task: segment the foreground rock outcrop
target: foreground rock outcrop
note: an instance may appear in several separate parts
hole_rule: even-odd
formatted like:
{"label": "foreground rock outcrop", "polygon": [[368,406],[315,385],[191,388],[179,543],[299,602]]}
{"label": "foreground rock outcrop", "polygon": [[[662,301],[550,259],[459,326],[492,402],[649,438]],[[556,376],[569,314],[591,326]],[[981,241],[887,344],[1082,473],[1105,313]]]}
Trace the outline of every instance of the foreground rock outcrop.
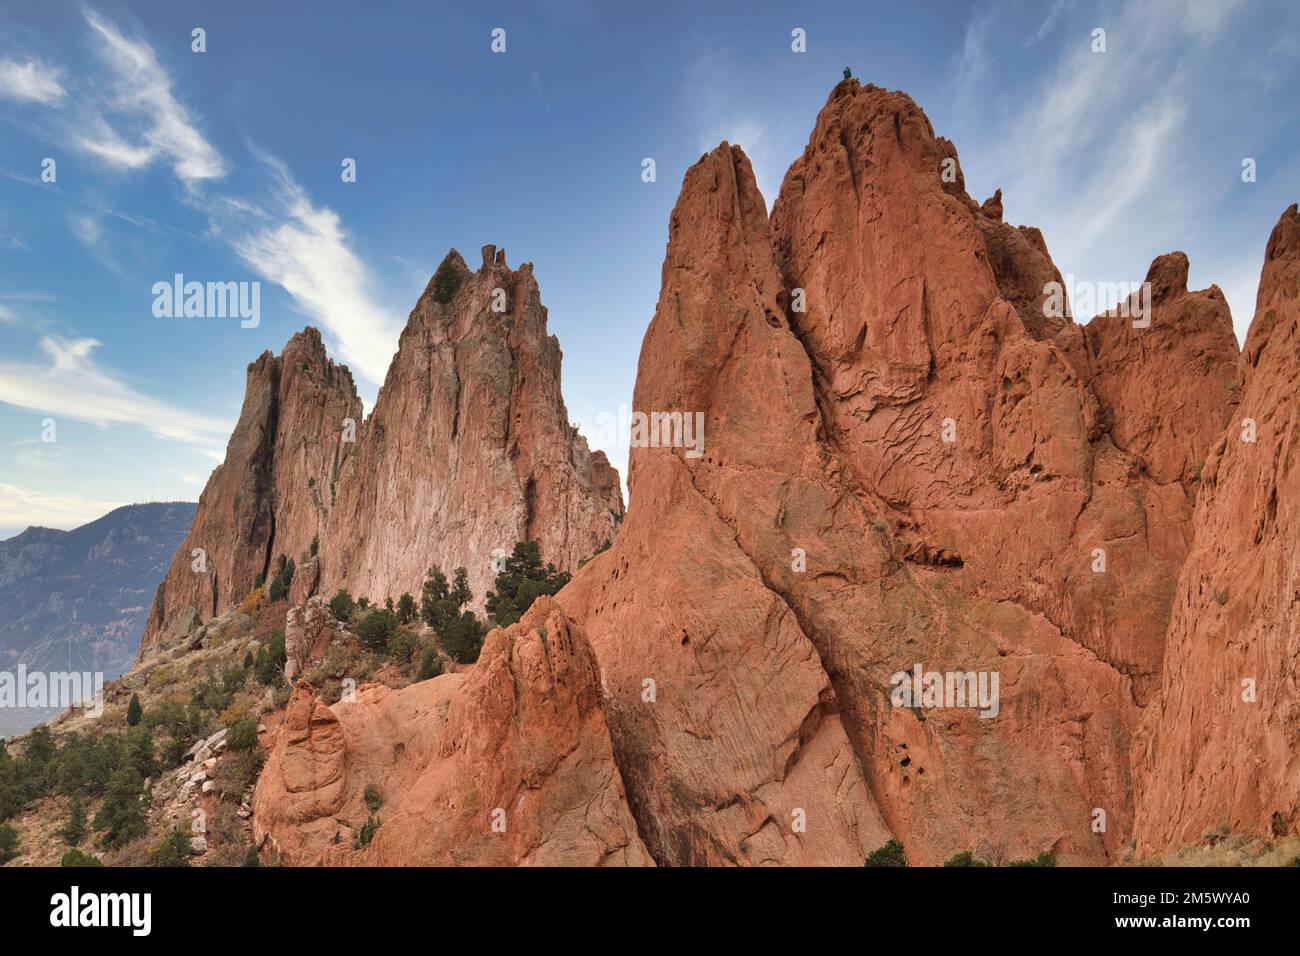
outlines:
{"label": "foreground rock outcrop", "polygon": [[1204,831],[1225,828],[1235,834],[1273,838],[1295,833],[1300,826],[1300,644],[1300,609],[1300,424],[1295,397],[1300,390],[1300,214],[1294,205],[1285,212],[1269,237],[1255,312],[1243,354],[1244,388],[1236,419],[1210,450],[1201,475],[1204,488],[1197,504],[1195,544],[1184,565],[1174,603],[1160,695],[1149,710],[1133,755],[1137,796],[1137,851],[1142,855],[1167,852],[1198,840]]}
{"label": "foreground rock outcrop", "polygon": [[[604,718],[599,675],[586,638],[550,598],[540,598],[518,624],[490,633],[477,665],[467,674],[448,674],[395,691],[375,685],[362,690],[354,701],[327,707],[304,682],[297,685],[255,793],[254,818],[256,840],[286,862],[385,865],[640,865],[651,864],[628,808]],[[374,813],[381,822],[367,847],[354,847],[354,835],[370,817],[365,798],[368,784],[381,789],[385,804]]]}
{"label": "foreground rock outcrop", "polygon": [[343,587],[380,603],[408,591],[418,596],[427,568],[466,566],[477,608],[493,579],[493,560],[522,539],[537,540],[547,560],[568,571],[611,539],[624,513],[618,472],[570,426],[560,390],[560,348],[546,330],[546,314],[530,264],[512,271],[501,252],[488,245],[480,270],[471,273],[455,250],[448,254],[412,313],[373,411],[366,420],[348,369],[329,360],[315,328],[294,335],[279,358],[267,352],[249,367],[244,405],[223,461],[204,489],[192,527],[156,594],[139,652],[141,658],[239,604],[264,580],[275,575],[286,557],[298,562],[290,596],[296,604]]}
{"label": "foreground rock outcrop", "polygon": [[[1235,399],[1232,322],[1218,294],[1163,290],[1151,317],[1205,327],[1202,335],[1162,334],[1156,363],[1172,371],[1195,359],[1216,384],[1168,373],[1138,407],[1109,405],[1126,391],[1112,355],[1147,330],[1097,328],[1096,337],[1044,308],[1045,284],[1060,278],[1037,231],[1003,224],[998,196],[981,206],[964,193],[954,151],[907,96],[848,81],[835,87],[769,216],[743,152],[724,143],[688,171],[672,220],[659,305],[643,345],[633,408],[704,416],[704,455],[663,447],[633,448],[629,481],[634,506],[612,549],[588,565],[557,599],[589,634],[612,694],[608,705],[615,752],[648,849],[660,863],[854,861],[892,834],[903,840],[913,862],[936,863],[966,849],[999,861],[1049,851],[1075,863],[1116,860],[1132,834],[1131,739],[1143,707],[1158,686],[1171,598],[1188,545],[1194,477],[1188,464],[1226,424]],[[993,708],[893,706],[893,675],[916,668],[998,677],[1001,695]],[[654,704],[641,699],[646,679],[658,689]],[[1184,429],[1184,407],[1201,416]]]}

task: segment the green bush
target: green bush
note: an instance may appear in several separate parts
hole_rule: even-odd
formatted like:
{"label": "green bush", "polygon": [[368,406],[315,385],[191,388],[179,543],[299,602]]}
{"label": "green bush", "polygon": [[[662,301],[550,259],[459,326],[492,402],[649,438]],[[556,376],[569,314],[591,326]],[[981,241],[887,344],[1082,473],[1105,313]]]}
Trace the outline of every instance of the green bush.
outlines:
{"label": "green bush", "polygon": [[404,667],[409,664],[419,644],[418,639],[408,631],[397,630],[390,637],[387,644],[387,653],[392,660]]}
{"label": "green bush", "polygon": [[118,848],[147,832],[144,804],[141,800],[142,780],[139,773],[131,767],[124,767],[113,772],[106,787],[101,807],[93,822],[95,829],[105,831],[100,845],[107,848]]}
{"label": "green bush", "polygon": [[874,851],[867,857],[864,866],[869,867],[908,867],[903,844],[896,839],[892,839]]}
{"label": "green bush", "polygon": [[287,596],[295,571],[295,566],[292,558],[287,558],[281,572],[271,582],[269,592],[269,599],[271,603],[282,600]]}
{"label": "green bush", "polygon": [[173,829],[154,852],[154,860],[156,865],[162,867],[188,867],[190,855],[190,837],[180,829]]}
{"label": "green bush", "polygon": [[361,849],[366,846],[369,845],[381,824],[378,818],[372,815],[354,835],[353,849]]}
{"label": "green bush", "polygon": [[229,749],[234,752],[239,753],[250,751],[258,744],[258,720],[250,714],[243,714],[234,720],[227,731],[226,742]]}
{"label": "green bush", "polygon": [[233,666],[224,670],[222,674],[222,686],[224,693],[232,697],[243,690],[246,684],[248,676],[246,668],[238,666]]}
{"label": "green bush", "polygon": [[0,866],[15,858],[18,854],[19,841],[17,832],[13,826],[8,823],[0,823]]}
{"label": "green bush", "polygon": [[285,647],[285,636],[282,630],[277,629],[273,631],[267,643],[259,648],[254,665],[254,673],[258,682],[265,686],[278,686],[283,683],[283,671],[287,658]]}
{"label": "green bush", "polygon": [[1007,867],[1056,867],[1056,859],[1054,854],[1045,851],[1033,858],[1008,862]]}
{"label": "green bush", "polygon": [[244,867],[260,867],[260,860],[256,848],[250,845],[247,850],[241,865]]}
{"label": "green bush", "polygon": [[330,610],[335,619],[344,624],[350,623],[352,615],[355,609],[355,602],[346,589],[341,589],[329,600],[328,605]]}
{"label": "green bush", "polygon": [[217,765],[213,775],[219,795],[225,800],[239,800],[254,783],[261,768],[265,755],[262,748],[256,747],[248,751],[228,753]]}
{"label": "green bush", "polygon": [[462,281],[462,275],[449,254],[439,265],[431,281],[434,301],[440,304],[449,304],[454,297]]}
{"label": "green bush", "polygon": [[442,627],[439,634],[442,644],[452,658],[459,663],[468,664],[476,662],[488,629],[472,612],[465,611],[457,618]]}
{"label": "green bush", "polygon": [[986,867],[987,864],[975,858],[970,851],[963,851],[949,858],[943,865],[945,867]]}
{"label": "green bush", "polygon": [[365,789],[364,794],[364,801],[368,809],[372,815],[378,811],[383,806],[384,800],[383,794],[375,784],[368,784]]}
{"label": "green bush", "polygon": [[515,544],[512,555],[506,559],[504,569],[496,575],[493,590],[486,595],[486,606],[489,618],[498,625],[507,626],[517,622],[539,596],[556,594],[570,579],[568,572],[558,572],[552,564],[543,565],[538,543],[534,541],[520,541]]}
{"label": "green bush", "polygon": [[417,678],[422,681],[430,679],[443,673],[443,662],[435,646],[429,645],[424,648],[421,654]]}
{"label": "green bush", "polygon": [[95,857],[74,848],[67,851],[61,859],[60,866],[81,868],[92,867],[104,867],[103,862]]}
{"label": "green bush", "polygon": [[140,723],[143,713],[143,709],[137,693],[133,693],[127,709],[126,720],[128,726],[133,727]]}
{"label": "green bush", "polygon": [[415,616],[417,608],[416,603],[412,595],[408,592],[404,592],[400,597],[397,606],[397,610],[399,618],[402,624],[407,624],[411,623]]}
{"label": "green bush", "polygon": [[397,618],[395,614],[386,610],[381,609],[370,611],[357,627],[357,635],[361,643],[370,650],[382,650],[386,648],[389,638],[397,625]]}
{"label": "green bush", "polygon": [[81,843],[87,832],[87,822],[82,799],[79,794],[75,794],[69,799],[68,810],[68,817],[64,825],[59,832],[60,838],[67,844],[74,847]]}

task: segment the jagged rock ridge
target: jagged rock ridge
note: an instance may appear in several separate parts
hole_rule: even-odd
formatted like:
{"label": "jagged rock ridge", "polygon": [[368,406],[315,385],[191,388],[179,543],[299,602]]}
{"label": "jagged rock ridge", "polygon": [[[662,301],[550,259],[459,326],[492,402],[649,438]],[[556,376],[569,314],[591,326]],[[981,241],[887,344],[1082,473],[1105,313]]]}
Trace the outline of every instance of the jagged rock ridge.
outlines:
{"label": "jagged rock ridge", "polygon": [[[1217,290],[1191,294],[1175,280],[1160,290],[1140,368],[1122,364],[1128,337],[1146,333],[1103,317],[1087,330],[1043,310],[1044,284],[1060,278],[1039,232],[1002,223],[1000,195],[981,205],[966,196],[954,150],[907,96],[846,80],[832,91],[804,153],[788,171],[769,219],[743,152],[724,143],[689,170],[672,216],[660,301],[641,352],[634,408],[705,413],[706,454],[692,459],[679,449],[633,448],[629,479],[633,505],[613,548],[586,567],[557,599],[590,638],[612,696],[607,705],[615,753],[647,847],[659,863],[855,862],[893,833],[918,863],[973,849],[1002,860],[1050,851],[1077,862],[1116,861],[1133,833],[1130,744],[1143,707],[1158,687],[1172,591],[1192,534],[1193,464],[1224,427],[1237,399],[1236,349],[1227,308]],[[998,715],[890,706],[891,676],[920,664],[927,670],[998,673],[1002,692]],[[1138,406],[1117,407],[1140,373],[1152,387]],[[656,682],[656,703],[642,700],[645,679]],[[1180,375],[1195,355],[1204,377]]]}
{"label": "jagged rock ridge", "polygon": [[624,514],[618,473],[570,427],[560,390],[560,349],[546,330],[546,314],[530,264],[511,270],[502,251],[486,246],[481,269],[471,273],[454,249],[445,259],[411,315],[372,414],[365,420],[349,371],[327,359],[318,331],[310,327],[292,338],[279,358],[267,352],[249,367],[245,401],[222,465],[215,470],[203,492],[193,526],[159,589],[141,643],[141,657],[241,603],[261,580],[278,572],[282,555],[299,562],[291,598],[296,602],[344,588],[377,601],[418,590],[430,565],[467,567],[477,607],[493,579],[493,560],[522,539],[537,540],[546,559],[570,571],[612,537]]}

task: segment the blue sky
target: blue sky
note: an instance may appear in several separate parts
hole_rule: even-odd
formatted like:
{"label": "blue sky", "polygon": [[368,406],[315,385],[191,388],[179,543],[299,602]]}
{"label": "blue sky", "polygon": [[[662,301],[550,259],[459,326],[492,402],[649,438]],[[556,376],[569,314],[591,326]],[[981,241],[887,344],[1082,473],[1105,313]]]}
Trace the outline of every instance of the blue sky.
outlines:
{"label": "blue sky", "polygon": [[[511,265],[532,260],[564,356],[564,392],[573,420],[588,423],[630,401],[640,343],[657,297],[668,218],[685,168],[724,138],[747,149],[769,204],[840,71],[911,94],[960,152],[969,190],[979,200],[1002,187],[1007,220],[1041,227],[1061,272],[1095,282],[1140,282],[1152,257],[1177,248],[1190,254],[1194,288],[1216,283],[1226,291],[1240,336],[1248,324],[1267,235],[1283,208],[1300,198],[1300,6],[1288,0],[1040,2],[546,4],[63,2],[0,2],[0,538],[34,524],[71,529],[124,502],[197,498],[239,412],[246,364],[308,323],[321,327],[332,355],[351,366],[367,404],[372,402],[408,311],[449,246],[473,262],[485,242],[505,247]],[[193,281],[261,282],[261,323],[254,329],[228,318],[155,318],[153,285],[178,273]],[[341,181],[343,158],[357,160],[357,182]],[[641,181],[643,158],[656,159],[657,182]],[[490,51],[492,29],[506,30],[506,52]],[[193,28],[206,30],[206,53],[191,51]],[[1242,183],[1241,162],[1255,159],[1258,180]],[[807,52],[791,51],[793,29],[806,30]],[[1106,52],[1091,51],[1093,29],[1106,30]],[[41,182],[43,159],[56,160],[56,181]],[[55,420],[55,441],[42,441],[44,419]],[[608,447],[622,470],[627,449]]]}

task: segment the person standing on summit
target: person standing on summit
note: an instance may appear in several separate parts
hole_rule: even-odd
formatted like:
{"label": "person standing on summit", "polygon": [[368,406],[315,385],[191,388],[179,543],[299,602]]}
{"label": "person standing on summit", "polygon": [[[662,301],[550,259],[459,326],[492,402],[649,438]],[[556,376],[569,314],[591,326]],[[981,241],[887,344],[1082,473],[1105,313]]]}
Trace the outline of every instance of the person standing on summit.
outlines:
{"label": "person standing on summit", "polygon": [[851,72],[850,67],[846,66],[843,71],[843,78],[846,80],[851,78]]}

